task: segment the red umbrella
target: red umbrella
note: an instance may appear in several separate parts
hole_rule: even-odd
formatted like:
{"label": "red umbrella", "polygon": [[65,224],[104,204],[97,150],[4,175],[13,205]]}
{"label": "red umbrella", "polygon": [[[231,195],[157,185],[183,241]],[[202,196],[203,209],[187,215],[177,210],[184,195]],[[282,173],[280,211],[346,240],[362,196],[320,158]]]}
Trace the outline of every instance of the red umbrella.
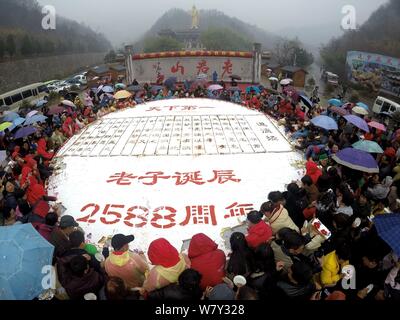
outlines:
{"label": "red umbrella", "polygon": [[372,121],[368,123],[368,126],[375,128],[382,131],[386,132],[387,129],[386,128],[384,125],[375,121]]}

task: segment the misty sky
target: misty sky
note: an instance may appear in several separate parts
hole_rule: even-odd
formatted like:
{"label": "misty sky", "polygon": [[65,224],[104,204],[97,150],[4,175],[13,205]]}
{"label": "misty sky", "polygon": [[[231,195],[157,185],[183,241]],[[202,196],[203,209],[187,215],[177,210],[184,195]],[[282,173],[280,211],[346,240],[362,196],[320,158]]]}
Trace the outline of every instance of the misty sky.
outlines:
{"label": "misty sky", "polygon": [[95,30],[104,33],[114,45],[119,45],[124,42],[132,42],[138,39],[143,33],[149,29],[158,18],[168,10],[175,7],[181,8],[189,11],[194,3],[200,9],[216,9],[222,11],[228,15],[236,17],[248,23],[254,24],[266,30],[285,36],[298,36],[303,40],[314,45],[318,45],[327,37],[340,35],[340,24],[343,16],[341,10],[344,5],[350,4],[356,8],[357,18],[357,24],[361,24],[367,20],[371,13],[389,0],[257,0],[236,1],[232,0],[67,0],[38,0],[41,5],[54,5],[58,14],[86,24]]}

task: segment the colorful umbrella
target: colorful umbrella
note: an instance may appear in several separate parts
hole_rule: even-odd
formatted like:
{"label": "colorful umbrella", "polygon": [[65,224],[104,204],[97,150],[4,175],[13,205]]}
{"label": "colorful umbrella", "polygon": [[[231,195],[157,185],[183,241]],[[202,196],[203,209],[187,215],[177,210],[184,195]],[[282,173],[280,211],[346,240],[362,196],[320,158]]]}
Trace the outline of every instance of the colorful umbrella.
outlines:
{"label": "colorful umbrella", "polygon": [[354,115],[345,115],[344,118],[350,123],[362,130],[366,132],[369,132],[368,123],[367,125],[366,121],[359,117]]}
{"label": "colorful umbrella", "polygon": [[327,109],[331,111],[331,112],[339,114],[341,116],[347,115],[350,113],[347,110],[341,107],[333,106],[332,106]]}
{"label": "colorful umbrella", "polygon": [[321,115],[311,119],[311,123],[316,126],[322,128],[326,130],[338,130],[338,126],[334,119],[330,118],[331,117]]}
{"label": "colorful umbrella", "polygon": [[32,117],[34,115],[38,113],[38,111],[36,110],[32,110],[34,111],[30,111],[26,116],[26,118]]}
{"label": "colorful umbrella", "polygon": [[7,112],[6,114],[5,112],[3,119],[1,120],[10,122],[20,117],[20,115],[18,113],[14,112]]}
{"label": "colorful umbrella", "polygon": [[31,300],[37,297],[44,291],[43,284],[44,273],[45,267],[51,268],[52,262],[54,247],[39,234],[31,224],[21,224],[17,225],[0,227],[0,259],[1,263],[0,278],[0,300]]}
{"label": "colorful umbrella", "polygon": [[331,157],[333,160],[342,165],[350,168],[356,170],[369,173],[379,173],[379,168],[377,163],[375,159],[367,152],[352,148],[347,148],[340,151]]}
{"label": "colorful umbrella", "polygon": [[72,108],[76,108],[75,104],[72,102],[68,100],[63,100],[61,103],[64,105],[68,106]]}
{"label": "colorful umbrella", "polygon": [[342,106],[343,102],[338,99],[332,99],[328,100],[328,103],[329,105],[338,107]]}
{"label": "colorful umbrella", "polygon": [[215,84],[214,85],[210,85],[208,88],[208,90],[213,91],[223,90],[223,87],[221,85]]}
{"label": "colorful umbrella", "polygon": [[125,90],[124,90],[117,92],[114,96],[114,98],[118,100],[123,99],[129,98],[133,95],[131,93]]}
{"label": "colorful umbrella", "polygon": [[352,111],[353,113],[361,115],[367,115],[370,113],[367,110],[359,106],[357,106],[353,108]]}
{"label": "colorful umbrella", "polygon": [[382,124],[375,121],[372,121],[368,123],[368,126],[371,127],[375,128],[384,132],[386,132],[387,128]]}
{"label": "colorful umbrella", "polygon": [[387,213],[386,214],[378,215],[373,219],[375,225],[379,236],[389,245],[397,256],[400,256],[400,213]]}
{"label": "colorful umbrella", "polygon": [[364,103],[360,102],[359,102],[355,105],[362,108],[368,111],[369,110],[369,106]]}
{"label": "colorful umbrella", "polygon": [[31,126],[29,127],[24,127],[20,129],[15,133],[14,138],[17,139],[26,137],[38,131],[37,130],[37,129]]}
{"label": "colorful umbrella", "polygon": [[40,115],[35,115],[32,117],[26,119],[24,125],[29,125],[40,122],[46,122],[44,121],[48,118],[46,116],[42,115],[38,114]]}
{"label": "colorful umbrella", "polygon": [[379,144],[374,141],[364,140],[360,140],[352,145],[353,147],[353,148],[364,151],[370,153],[376,153],[380,154],[384,153],[384,151],[380,146]]}
{"label": "colorful umbrella", "polygon": [[5,129],[9,128],[14,124],[11,122],[5,122],[1,124],[0,127],[0,132],[4,131]]}

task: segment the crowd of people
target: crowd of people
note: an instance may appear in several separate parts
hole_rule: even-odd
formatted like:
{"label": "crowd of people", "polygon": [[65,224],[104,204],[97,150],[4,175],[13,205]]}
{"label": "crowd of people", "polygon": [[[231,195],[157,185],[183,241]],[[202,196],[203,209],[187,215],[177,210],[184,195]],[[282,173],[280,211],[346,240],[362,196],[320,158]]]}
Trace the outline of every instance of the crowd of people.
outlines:
{"label": "crowd of people", "polygon": [[[400,135],[394,130],[383,131],[375,130],[365,134],[338,116],[338,130],[327,131],[314,126],[308,120],[327,111],[317,105],[307,107],[289,95],[261,87],[241,93],[236,86],[229,88],[221,82],[221,90],[210,92],[205,87],[169,89],[165,88],[154,90],[149,84],[130,97],[119,100],[102,91],[103,87],[85,92],[83,98],[73,98],[74,105],[61,103],[58,112],[51,112],[53,108],[44,107],[41,112],[48,118],[42,123],[37,124],[37,132],[19,139],[13,139],[18,126],[11,130],[6,129],[0,139],[0,149],[7,151],[8,158],[1,172],[2,183],[1,226],[31,223],[42,236],[54,246],[53,263],[57,272],[57,289],[54,293],[54,299],[82,300],[93,296],[100,300],[158,300],[171,301],[288,299],[295,300],[400,300],[400,261],[392,249],[378,234],[373,217],[399,210],[400,178]],[[103,115],[147,101],[189,97],[201,97],[231,101],[266,113],[284,127],[287,134],[299,150],[304,152],[306,159],[306,174],[300,181],[288,182],[286,190],[269,192],[258,210],[247,213],[247,234],[236,232],[230,238],[231,253],[223,252],[212,239],[201,233],[192,236],[187,252],[179,252],[165,239],[157,239],[151,243],[146,253],[129,250],[134,246],[135,237],[131,235],[115,234],[109,246],[101,251],[86,241],[84,232],[72,216],[62,214],[62,206],[50,204],[57,200],[46,193],[46,184],[53,171],[53,157],[66,140]],[[361,139],[377,141],[385,152],[375,156],[379,166],[379,174],[364,173],[337,164],[331,156]],[[312,222],[316,219],[330,231],[332,236],[326,237]],[[347,266],[354,267],[354,279],[347,279],[344,271]]]}

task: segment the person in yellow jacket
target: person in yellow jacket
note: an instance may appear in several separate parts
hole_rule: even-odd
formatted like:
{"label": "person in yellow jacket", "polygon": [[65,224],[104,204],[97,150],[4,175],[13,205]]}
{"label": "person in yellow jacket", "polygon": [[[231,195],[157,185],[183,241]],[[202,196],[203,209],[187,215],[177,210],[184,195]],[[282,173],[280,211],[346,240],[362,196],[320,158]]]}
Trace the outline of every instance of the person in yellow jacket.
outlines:
{"label": "person in yellow jacket", "polygon": [[347,245],[343,244],[333,251],[323,257],[322,262],[322,270],[320,276],[321,284],[324,286],[334,286],[345,276],[341,272],[343,267],[349,264],[350,254],[350,250]]}

